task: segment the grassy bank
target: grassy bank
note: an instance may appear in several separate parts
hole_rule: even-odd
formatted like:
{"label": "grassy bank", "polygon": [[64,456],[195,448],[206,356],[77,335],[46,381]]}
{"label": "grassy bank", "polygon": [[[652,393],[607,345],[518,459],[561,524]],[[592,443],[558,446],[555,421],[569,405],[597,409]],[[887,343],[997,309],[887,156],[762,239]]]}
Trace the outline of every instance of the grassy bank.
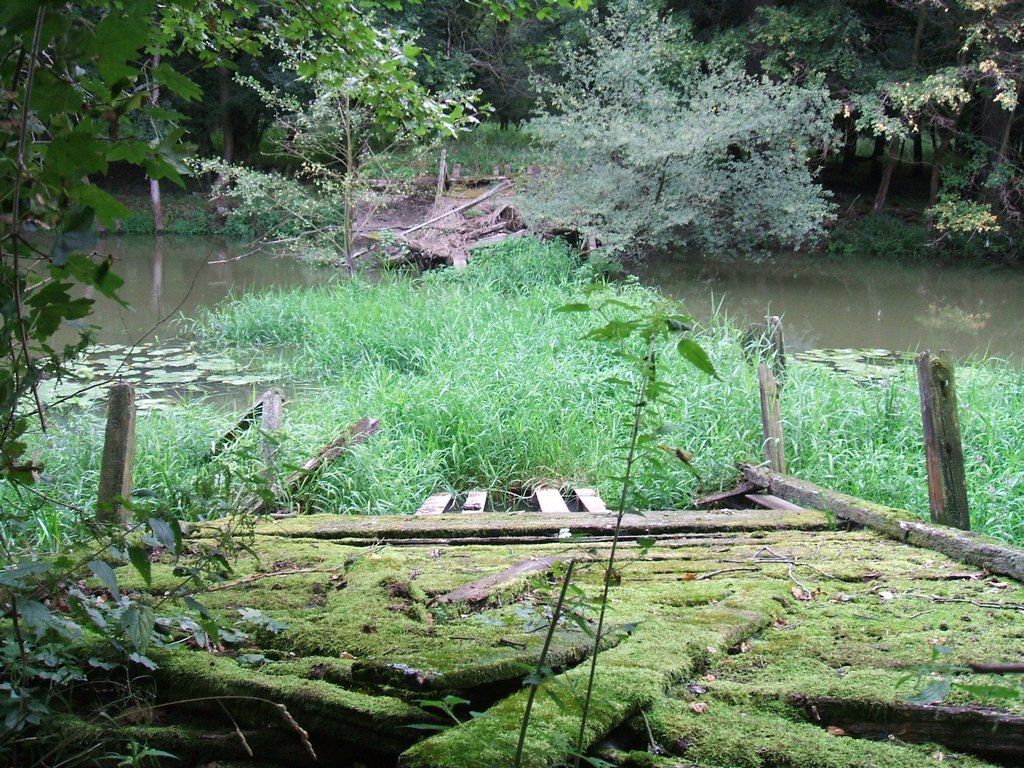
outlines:
{"label": "grassy bank", "polygon": [[[381,419],[383,431],[326,473],[302,501],[311,510],[353,513],[411,513],[430,492],[485,487],[500,492],[519,489],[541,479],[564,484],[594,484],[611,497],[629,410],[626,396],[606,380],[626,370],[610,348],[579,338],[598,320],[588,315],[554,313],[555,307],[580,298],[591,277],[561,245],[517,240],[474,260],[465,272],[439,271],[420,278],[388,277],[376,282],[359,280],[299,291],[249,295],[221,306],[198,321],[199,339],[217,349],[264,347],[286,378],[298,383],[286,407],[280,454],[282,471],[307,457],[349,423],[365,415]],[[788,455],[793,473],[837,489],[927,514],[927,502],[916,383],[912,369],[896,370],[889,384],[865,386],[817,364],[792,364],[783,393]],[[676,385],[680,404],[662,416],[674,431],[665,440],[693,452],[701,483],[679,466],[664,474],[640,471],[636,504],[659,508],[685,507],[693,493],[732,480],[735,462],[759,457],[760,429],[756,377],[740,352],[737,331],[717,323],[698,332],[720,372],[719,382],[696,372],[667,350],[659,357],[662,374]],[[1024,540],[1024,372],[981,362],[957,372],[974,527],[1011,541]],[[209,472],[200,461],[208,442],[231,423],[233,416],[200,401],[159,414],[140,416],[137,482],[150,499],[171,499]],[[89,508],[95,483],[102,426],[98,418],[82,418],[39,445],[53,492]],[[655,295],[633,284],[616,289],[639,302]],[[42,503],[37,516],[65,519]]]}

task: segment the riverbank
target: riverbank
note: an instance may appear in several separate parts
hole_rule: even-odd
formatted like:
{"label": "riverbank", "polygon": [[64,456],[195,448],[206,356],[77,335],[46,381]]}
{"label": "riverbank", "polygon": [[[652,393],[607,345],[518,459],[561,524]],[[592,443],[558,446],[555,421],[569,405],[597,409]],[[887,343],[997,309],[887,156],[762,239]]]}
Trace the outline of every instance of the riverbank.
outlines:
{"label": "riverbank", "polygon": [[[288,471],[350,423],[366,415],[381,420],[382,432],[325,474],[296,501],[305,511],[354,514],[409,514],[433,491],[489,487],[500,501],[542,480],[555,484],[594,485],[611,499],[630,407],[624,395],[607,380],[622,375],[625,364],[606,347],[580,339],[595,319],[553,310],[582,296],[593,275],[566,246],[524,239],[500,245],[476,257],[465,271],[441,270],[418,277],[397,274],[371,283],[362,279],[303,289],[243,295],[201,315],[195,327],[200,347],[262,358],[275,379],[297,383],[285,413],[278,449],[279,473]],[[910,366],[895,367],[884,381],[862,381],[818,364],[795,362],[788,371],[783,403],[790,471],[833,488],[927,515],[927,498],[916,379]],[[693,494],[732,481],[735,462],[752,458],[760,439],[756,376],[740,351],[739,330],[720,318],[704,324],[696,333],[720,372],[718,382],[695,372],[669,351],[658,358],[663,375],[675,385],[679,404],[659,416],[669,425],[665,440],[693,453],[699,482],[680,464],[660,473],[645,467],[638,475],[634,505],[658,509],[684,508]],[[974,529],[1014,542],[1024,541],[1024,422],[1024,373],[1004,365],[980,362],[958,369],[958,388]],[[194,400],[140,416],[136,477],[140,506],[185,503],[187,515],[210,515],[212,499],[225,496],[204,456],[208,444],[238,418],[211,400]],[[67,426],[33,442],[47,460],[45,493],[91,510],[103,429],[99,415],[75,414]],[[24,536],[56,547],[75,529],[75,515],[37,499],[24,508]],[[230,459],[237,495],[248,481],[262,481],[254,444],[245,444]],[[654,291],[626,281],[613,290],[641,304],[656,299]]]}

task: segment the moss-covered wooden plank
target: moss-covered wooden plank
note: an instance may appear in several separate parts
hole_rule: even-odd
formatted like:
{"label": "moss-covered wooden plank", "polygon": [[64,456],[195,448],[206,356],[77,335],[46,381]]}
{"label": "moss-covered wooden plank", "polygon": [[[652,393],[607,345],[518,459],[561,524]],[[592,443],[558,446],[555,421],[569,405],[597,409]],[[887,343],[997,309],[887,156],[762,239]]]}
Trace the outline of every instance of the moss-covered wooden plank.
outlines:
{"label": "moss-covered wooden plank", "polygon": [[960,561],[983,567],[993,573],[1012,577],[1018,580],[1024,579],[1024,549],[1008,545],[983,535],[939,525],[925,523],[919,518],[904,510],[884,506],[826,489],[798,478],[774,473],[759,467],[744,465],[740,468],[747,479],[761,483],[772,493],[795,503],[828,511],[838,517],[876,530],[893,539],[940,552]]}
{"label": "moss-covered wooden plank", "polygon": [[[703,715],[688,709],[710,733],[732,728],[732,708],[768,725],[754,743],[779,738],[778,765],[798,765],[804,750],[787,748],[781,724],[797,725],[807,744],[827,745],[832,738],[795,703],[794,695],[860,702],[869,713],[899,704],[916,688],[897,685],[910,669],[929,660],[935,643],[950,647],[949,662],[1024,663],[1023,588],[932,551],[902,544],[874,532],[782,528],[681,533],[660,537],[652,550],[627,541],[620,549],[620,582],[612,588],[609,616],[613,639],[599,661],[594,715],[586,740],[591,745],[641,711],[654,712],[668,700],[710,705]],[[410,740],[365,736],[390,757],[419,738],[400,760],[406,765],[468,768],[508,764],[525,702],[520,686],[524,668],[536,662],[550,599],[534,588],[543,570],[504,581],[500,576],[528,558],[544,563],[581,549],[576,540],[522,546],[485,541],[452,547],[442,539],[427,545],[351,546],[330,538],[302,537],[262,533],[255,543],[261,557],[240,560],[232,580],[198,597],[211,612],[230,623],[241,609],[256,609],[288,627],[274,634],[259,632],[238,653],[263,654],[270,662],[253,670],[224,657],[207,669],[208,656],[194,651],[180,654],[196,661],[163,685],[162,696],[187,683],[199,690],[256,690],[289,696],[317,743],[335,740],[337,723],[353,728],[376,707],[390,701],[417,710],[416,701],[450,691],[470,700],[468,708],[488,714],[438,735],[389,723]],[[528,739],[529,766],[549,766],[565,759],[578,726],[578,698],[586,683],[589,636],[570,623],[558,630],[552,658],[564,707],[541,695]],[[847,739],[835,762],[807,763],[812,766],[921,765],[927,749]],[[498,584],[482,603],[441,603],[434,598],[495,577]],[[160,594],[176,582],[169,563],[154,563],[152,590]],[[591,599],[600,591],[600,567],[580,570],[577,583]],[[955,691],[950,706],[980,706],[986,703],[967,691]],[[607,555],[607,541],[586,548],[597,564]],[[140,579],[124,573],[124,588],[145,589]],[[724,768],[712,751],[700,766]],[[256,680],[257,687],[235,688],[241,678]],[[197,710],[196,716],[218,718],[216,710]],[[226,685],[223,664],[235,664]],[[952,763],[974,768],[983,762]],[[967,682],[991,679],[975,674]]]}
{"label": "moss-covered wooden plank", "polygon": [[[575,534],[610,535],[615,528],[615,517],[610,515],[511,513],[486,513],[467,516],[417,517],[329,515],[305,515],[284,520],[264,522],[257,530],[262,535],[330,539],[399,541],[409,539],[479,538],[499,540],[506,537],[539,536],[556,537],[565,530]],[[627,536],[701,532],[793,529],[800,530],[825,530],[829,523],[822,513],[813,510],[793,511],[750,510],[716,510],[712,511],[661,511],[625,516],[621,533]]]}

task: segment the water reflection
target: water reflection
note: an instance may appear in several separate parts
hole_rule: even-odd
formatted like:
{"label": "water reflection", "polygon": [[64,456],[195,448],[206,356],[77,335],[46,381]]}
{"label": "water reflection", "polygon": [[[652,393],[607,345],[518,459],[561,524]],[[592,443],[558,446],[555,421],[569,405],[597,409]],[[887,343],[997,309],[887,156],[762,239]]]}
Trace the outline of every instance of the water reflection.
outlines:
{"label": "water reflection", "polygon": [[707,319],[715,306],[740,323],[752,322],[770,313],[785,316],[787,345],[795,351],[828,347],[878,348],[905,351],[927,348],[945,348],[960,356],[986,353],[1012,359],[1019,365],[1024,341],[1024,272],[1007,268],[991,269],[963,266],[889,264],[875,260],[827,260],[819,256],[788,254],[764,261],[716,260],[694,255],[656,257],[631,269],[646,284],[657,286],[670,295],[683,300],[695,316]]}
{"label": "water reflection", "polygon": [[167,317],[153,334],[154,338],[165,341],[176,337],[181,331],[180,324],[173,322],[180,317],[194,317],[198,308],[212,306],[228,296],[275,286],[286,287],[310,285],[325,282],[335,275],[333,271],[309,266],[290,258],[277,257],[265,252],[248,253],[253,249],[249,244],[213,238],[124,236],[102,239],[95,249],[100,254],[114,256],[114,271],[126,281],[119,294],[130,305],[127,309],[101,296],[89,296],[96,299],[91,322],[97,326],[96,337],[99,343],[133,344]]}

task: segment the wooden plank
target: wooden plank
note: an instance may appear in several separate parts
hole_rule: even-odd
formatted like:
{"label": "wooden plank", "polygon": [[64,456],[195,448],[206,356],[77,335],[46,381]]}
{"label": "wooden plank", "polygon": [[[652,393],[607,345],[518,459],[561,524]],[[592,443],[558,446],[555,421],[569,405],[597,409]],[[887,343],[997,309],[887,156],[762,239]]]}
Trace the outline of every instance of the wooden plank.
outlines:
{"label": "wooden plank", "polygon": [[765,363],[759,365],[758,374],[765,456],[772,471],[785,474],[786,468],[783,440],[781,409],[778,382]]}
{"label": "wooden plank", "polygon": [[934,704],[924,705],[900,702],[884,703],[825,696],[813,696],[797,693],[787,695],[787,703],[804,709],[812,720],[823,726],[839,727],[851,737],[884,740],[894,737],[903,742],[941,744],[954,750],[1004,761],[1006,765],[1024,765],[1024,716],[990,708]]}
{"label": "wooden plank", "polygon": [[[363,418],[348,427],[330,443],[323,446],[297,470],[293,472],[286,478],[282,490],[289,496],[295,495],[315,475],[324,467],[338,458],[349,448],[362,443],[380,430],[380,423],[377,419]],[[250,515],[273,511],[274,502],[262,499],[253,502],[249,510]]]}
{"label": "wooden plank", "polygon": [[746,498],[755,503],[768,509],[783,510],[802,510],[804,508],[790,502],[777,496],[769,494],[747,494]]}
{"label": "wooden plank", "polygon": [[547,571],[557,562],[569,560],[576,555],[567,553],[562,554],[524,560],[504,570],[476,580],[459,587],[448,593],[437,597],[433,602],[443,604],[458,602],[478,603],[485,601],[496,589],[505,586],[531,574]]}
{"label": "wooden plank", "polygon": [[591,514],[609,514],[608,508],[596,489],[588,488],[576,488],[575,494],[583,510]]}
{"label": "wooden plank", "polygon": [[932,522],[965,530],[971,529],[965,477],[964,458],[959,425],[953,365],[948,353],[944,352],[934,355],[926,351],[917,357],[917,367],[928,479],[929,503]]}
{"label": "wooden plank", "polygon": [[[529,513],[514,514],[487,512],[481,514],[420,517],[387,515],[377,516],[334,515],[328,514],[305,515],[281,521],[268,521],[260,530],[272,535],[327,539],[362,539],[368,542],[431,538],[435,539],[467,537],[477,539],[479,543],[501,544],[505,540],[527,536],[543,537],[550,542],[557,542],[567,528],[574,535],[610,536],[614,532],[617,516],[607,514],[593,515],[572,512],[556,515]],[[742,510],[684,511],[649,511],[641,515],[628,514],[623,517],[621,536],[652,536],[668,534],[788,530],[827,530],[830,523],[824,514],[810,509],[806,511],[782,511],[767,515],[763,510],[748,509]]]}
{"label": "wooden plank", "polygon": [[569,514],[569,510],[558,489],[546,486],[540,486],[535,491],[535,501],[539,505],[541,513],[546,514]]}
{"label": "wooden plank", "polygon": [[744,496],[750,492],[763,490],[763,487],[749,481],[742,481],[733,488],[704,496],[693,501],[694,508],[708,507],[739,497]]}
{"label": "wooden plank", "polygon": [[211,446],[205,458],[207,460],[214,458],[232,445],[236,443],[243,433],[255,424],[261,418],[265,399],[272,392],[268,391],[261,394],[250,408],[245,411],[234,425],[216,440],[211,441]]}
{"label": "wooden plank", "polygon": [[462,513],[481,513],[485,510],[487,501],[487,490],[476,490],[468,493],[463,504]]}
{"label": "wooden plank", "polygon": [[746,479],[764,484],[771,493],[794,503],[826,511],[841,519],[868,527],[898,541],[940,552],[955,560],[984,568],[992,573],[1024,581],[1024,550],[976,533],[923,522],[911,513],[836,492],[794,477],[771,472],[760,467],[745,465],[740,467]]}
{"label": "wooden plank", "polygon": [[131,499],[133,469],[136,441],[135,429],[136,421],[136,402],[134,385],[123,381],[112,384],[110,388],[98,492],[96,517],[98,522],[113,524],[125,524],[131,519],[131,512],[121,503]]}
{"label": "wooden plank", "polygon": [[418,516],[426,516],[439,515],[443,514],[449,510],[453,503],[453,497],[451,493],[437,493],[428,497],[420,507],[415,514]]}

